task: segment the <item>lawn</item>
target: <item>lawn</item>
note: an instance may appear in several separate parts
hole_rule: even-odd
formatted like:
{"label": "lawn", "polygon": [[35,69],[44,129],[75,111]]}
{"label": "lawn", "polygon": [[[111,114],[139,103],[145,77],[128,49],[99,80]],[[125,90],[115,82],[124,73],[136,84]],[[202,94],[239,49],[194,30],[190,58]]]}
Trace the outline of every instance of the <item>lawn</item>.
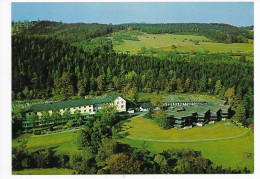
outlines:
{"label": "lawn", "polygon": [[76,147],[73,143],[73,137],[75,133],[75,131],[68,131],[70,132],[65,132],[48,135],[30,135],[32,134],[23,135],[16,139],[12,141],[12,146],[15,147],[18,145],[18,140],[21,139],[19,140],[23,139],[28,140],[27,146],[29,151],[33,152],[34,151],[42,149],[44,149],[52,147],[59,153],[67,154],[70,155],[71,153],[75,153],[79,152]]}
{"label": "lawn", "polygon": [[[196,150],[200,150],[203,156],[212,160],[214,165],[221,165],[226,168],[231,167],[235,169],[237,166],[242,167],[246,167],[253,171],[253,158],[249,159],[244,157],[244,152],[247,151],[253,154],[254,150],[253,141],[253,136],[247,129],[229,124],[229,122],[221,122],[214,124],[209,124],[202,127],[195,127],[191,129],[185,130],[173,129],[167,130],[163,130],[158,127],[152,120],[146,119],[140,117],[136,117],[125,123],[124,130],[130,134],[123,139],[119,139],[120,142],[125,143],[138,147],[145,141],[148,149],[153,153],[158,153],[170,148],[192,148]],[[167,141],[155,141],[147,140],[146,139],[165,140]],[[200,141],[186,141],[186,142],[182,140],[202,140]],[[203,139],[211,139],[208,141],[203,141]]]}
{"label": "lawn", "polygon": [[50,168],[46,168],[48,169],[27,169],[19,171],[12,171],[12,174],[15,175],[69,175],[73,174],[73,170],[67,169]]}
{"label": "lawn", "polygon": [[[249,43],[235,43],[231,44],[217,43],[211,42],[211,40],[203,36],[189,35],[164,34],[147,34],[143,33],[145,34],[135,36],[139,39],[139,41],[127,40],[123,43],[118,43],[114,39],[113,42],[114,50],[118,51],[122,51],[124,52],[128,51],[135,54],[143,47],[156,49],[164,51],[169,51],[173,50],[171,45],[174,45],[178,48],[174,49],[181,52],[190,52],[190,50],[194,50],[196,52],[203,52],[208,49],[211,52],[237,52],[246,53],[253,52],[253,44]],[[199,45],[195,45],[193,41],[199,41]]]}

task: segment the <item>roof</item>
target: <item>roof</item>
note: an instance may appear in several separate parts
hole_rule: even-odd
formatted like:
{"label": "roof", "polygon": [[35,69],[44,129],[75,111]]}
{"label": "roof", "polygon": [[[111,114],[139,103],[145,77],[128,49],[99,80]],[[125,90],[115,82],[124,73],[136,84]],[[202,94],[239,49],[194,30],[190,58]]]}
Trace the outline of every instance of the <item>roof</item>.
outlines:
{"label": "roof", "polygon": [[193,112],[189,110],[184,110],[186,111],[176,112],[170,112],[168,113],[175,116],[173,117],[179,118],[183,117],[187,117],[192,116],[192,114]]}
{"label": "roof", "polygon": [[172,110],[176,111],[179,110],[183,110],[184,106],[173,105],[172,107],[175,108]]}
{"label": "roof", "polygon": [[110,102],[114,101],[118,96],[116,95],[112,95],[110,96],[101,98],[91,99],[83,99],[69,100],[57,102],[51,103],[38,104],[26,107],[25,110],[27,112],[32,111],[36,112],[52,110],[62,109],[74,107],[85,106]]}
{"label": "roof", "polygon": [[154,106],[150,103],[144,103],[140,106],[143,108],[152,108]]}
{"label": "roof", "polygon": [[184,108],[187,110],[189,110],[194,113],[196,112],[197,113],[200,115],[204,115],[205,113],[209,111],[210,108],[208,106],[204,105],[195,105],[193,106],[188,106]]}

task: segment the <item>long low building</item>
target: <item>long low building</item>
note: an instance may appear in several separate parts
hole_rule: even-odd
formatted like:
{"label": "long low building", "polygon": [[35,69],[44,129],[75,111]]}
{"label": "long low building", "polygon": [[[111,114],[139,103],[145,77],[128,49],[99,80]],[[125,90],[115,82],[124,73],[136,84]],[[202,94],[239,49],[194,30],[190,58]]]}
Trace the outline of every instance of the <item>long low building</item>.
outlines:
{"label": "long low building", "polygon": [[[173,127],[182,128],[190,126],[196,126],[194,125],[201,126],[201,127],[210,122],[214,123],[221,120],[225,120],[230,117],[231,109],[231,107],[226,105],[218,106],[201,105],[189,106],[181,107],[177,105],[178,106],[173,106],[168,110],[169,114],[169,118],[173,120],[174,124]],[[223,115],[222,111],[224,111]]]}
{"label": "long low building", "polygon": [[123,98],[115,94],[106,97],[93,99],[85,99],[69,100],[57,102],[50,103],[38,104],[26,107],[24,110],[25,110],[25,121],[23,121],[23,127],[28,128],[28,127],[32,127],[32,125],[30,121],[30,117],[33,113],[37,115],[39,119],[38,125],[42,125],[40,120],[44,112],[48,112],[51,117],[54,111],[59,112],[62,117],[67,111],[71,114],[75,114],[77,110],[82,116],[86,116],[95,114],[97,111],[101,109],[103,105],[114,105],[119,113],[120,112],[126,111],[127,107],[126,106],[126,100]]}

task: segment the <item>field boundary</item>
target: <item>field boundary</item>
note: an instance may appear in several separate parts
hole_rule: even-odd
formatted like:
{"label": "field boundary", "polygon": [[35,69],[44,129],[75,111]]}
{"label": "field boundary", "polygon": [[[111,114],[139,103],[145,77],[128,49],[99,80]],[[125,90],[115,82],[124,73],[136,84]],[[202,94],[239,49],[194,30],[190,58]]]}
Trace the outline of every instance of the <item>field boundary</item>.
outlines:
{"label": "field boundary", "polygon": [[200,142],[215,141],[226,140],[238,138],[246,136],[249,133],[245,132],[243,133],[235,136],[220,138],[205,139],[201,139],[185,140],[167,140],[153,139],[143,138],[139,138],[128,136],[126,136],[126,138],[138,140],[151,141],[157,142],[161,142],[178,143],[183,143],[196,142]]}

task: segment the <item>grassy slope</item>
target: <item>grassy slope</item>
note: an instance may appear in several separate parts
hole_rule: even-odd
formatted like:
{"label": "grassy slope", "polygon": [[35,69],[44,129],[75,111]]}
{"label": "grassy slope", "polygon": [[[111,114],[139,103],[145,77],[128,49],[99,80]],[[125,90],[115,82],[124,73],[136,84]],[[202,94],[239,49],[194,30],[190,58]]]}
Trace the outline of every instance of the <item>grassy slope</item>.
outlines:
{"label": "grassy slope", "polygon": [[46,168],[48,169],[27,169],[19,171],[13,171],[12,174],[15,175],[68,175],[73,174],[73,170],[67,169],[50,168]]}
{"label": "grassy slope", "polygon": [[[148,48],[153,48],[165,51],[170,51],[172,50],[171,46],[174,44],[177,48],[175,49],[180,52],[188,52],[193,49],[195,51],[199,51],[204,52],[202,51],[208,50],[211,52],[230,52],[228,51],[237,52],[241,52],[245,53],[249,52],[253,52],[253,44],[240,43],[226,44],[222,43],[204,42],[200,42],[199,41],[200,45],[194,45],[194,44],[191,40],[196,40],[203,41],[201,40],[211,41],[204,36],[186,35],[162,34],[142,34],[144,35],[139,35],[137,36],[140,41],[137,41],[125,40],[125,42],[121,44],[119,44],[114,41],[113,40],[114,45],[114,49],[118,51],[130,51],[130,53],[137,53],[138,49],[139,51],[143,45],[144,46]],[[184,42],[184,39],[188,39],[186,40]]]}
{"label": "grassy slope", "polygon": [[162,130],[153,120],[147,119],[141,117],[137,117],[133,119],[132,118],[131,122],[125,124],[126,126],[122,129],[125,129],[125,131],[129,132],[131,137],[142,138],[152,139],[167,140],[183,140],[206,139],[212,139],[228,137],[236,136],[244,133],[248,133],[248,130],[246,129],[239,128],[231,124],[227,125],[229,123],[220,122],[214,125],[210,124],[203,127],[195,127],[191,130],[181,130],[173,128],[168,130]]}
{"label": "grassy slope", "polygon": [[[231,125],[223,125],[227,122],[221,122],[217,124],[213,125],[207,125],[201,128],[197,127],[187,130],[180,130],[176,129],[164,130],[160,129],[153,121],[147,119],[139,118],[134,118],[129,123],[125,123],[125,127],[131,136],[135,137],[146,138],[162,139],[167,140],[169,139],[174,140],[196,139],[219,138],[224,136],[228,137],[237,135],[242,133],[246,133],[246,135],[242,137],[232,139],[224,140],[213,141],[193,142],[182,142],[174,143],[168,142],[146,141],[147,149],[154,153],[158,153],[164,150],[171,148],[192,148],[196,150],[200,150],[203,156],[213,161],[214,165],[221,165],[224,167],[229,167],[236,168],[237,166],[242,167],[246,167],[253,171],[253,159],[248,159],[244,158],[243,152],[248,151],[253,154],[254,150],[253,141],[253,136],[249,133],[247,129],[242,128]],[[143,142],[142,140],[138,140],[125,138],[119,140],[120,142],[127,143],[131,145],[136,147],[140,146]]]}
{"label": "grassy slope", "polygon": [[27,146],[29,151],[35,151],[41,149],[45,149],[47,148],[54,147],[56,151],[57,150],[58,153],[62,153],[70,155],[71,153],[75,153],[79,151],[77,150],[76,146],[73,143],[74,130],[69,132],[65,132],[49,135],[38,136],[32,135],[23,135],[16,139],[12,141],[12,146],[15,147],[19,144],[18,143],[17,141],[24,138],[24,139],[28,140]]}

